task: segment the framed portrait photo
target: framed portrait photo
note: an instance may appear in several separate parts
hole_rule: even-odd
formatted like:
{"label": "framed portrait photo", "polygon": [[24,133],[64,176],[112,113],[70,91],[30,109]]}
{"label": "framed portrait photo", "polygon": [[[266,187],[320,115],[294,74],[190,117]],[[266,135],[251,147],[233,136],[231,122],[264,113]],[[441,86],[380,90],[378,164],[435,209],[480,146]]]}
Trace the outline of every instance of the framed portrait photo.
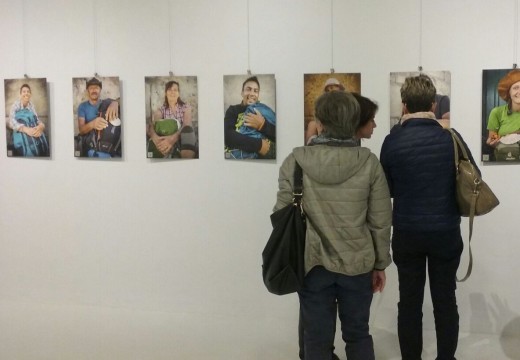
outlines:
{"label": "framed portrait photo", "polygon": [[276,84],[274,75],[269,74],[265,75],[224,75],[224,153],[225,159],[244,160],[261,159],[276,159]]}
{"label": "framed portrait photo", "polygon": [[304,145],[309,144],[313,139],[319,135],[320,129],[314,118],[314,108],[316,99],[323,93],[333,91],[346,91],[359,94],[361,93],[361,73],[320,73],[318,74],[304,74]]}
{"label": "framed portrait photo", "polygon": [[50,112],[46,78],[24,78],[20,79],[4,79],[5,97],[5,121],[6,133],[7,155],[10,157],[50,157],[50,120],[49,116]]}
{"label": "framed portrait photo", "polygon": [[520,69],[495,69],[493,70],[483,70],[482,88],[482,118],[481,123],[482,127],[482,162],[495,162],[520,164],[520,158]]}
{"label": "framed portrait photo", "polygon": [[154,159],[197,159],[199,155],[198,136],[199,129],[198,122],[198,89],[196,76],[184,76],[180,77],[145,77],[146,137],[146,157]]}
{"label": "framed portrait photo", "polygon": [[122,158],[122,130],[123,126],[121,112],[121,102],[119,77],[84,77],[72,79],[74,134],[74,157],[105,159]]}

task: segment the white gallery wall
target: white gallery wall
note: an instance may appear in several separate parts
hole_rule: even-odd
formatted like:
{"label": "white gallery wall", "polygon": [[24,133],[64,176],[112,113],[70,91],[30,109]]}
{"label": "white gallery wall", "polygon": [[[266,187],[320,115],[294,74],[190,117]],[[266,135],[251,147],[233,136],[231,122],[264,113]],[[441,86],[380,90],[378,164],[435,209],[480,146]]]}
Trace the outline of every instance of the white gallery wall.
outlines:
{"label": "white gallery wall", "polygon": [[[261,279],[261,252],[270,232],[269,215],[276,199],[278,168],[292,148],[303,144],[303,73],[360,72],[362,93],[380,103],[374,137],[362,143],[378,155],[389,126],[389,72],[414,71],[421,65],[425,71],[447,70],[451,72],[451,125],[462,133],[476,159],[480,158],[482,70],[509,68],[519,60],[515,51],[515,0],[422,0],[422,22],[418,0],[334,0],[331,22],[331,0],[122,0],[0,0],[0,78],[46,77],[49,84],[52,155],[50,159],[7,158],[4,130],[0,137],[0,359],[296,359],[297,295],[278,297],[267,293]],[[473,240],[474,270],[470,280],[458,286],[461,332],[499,337],[506,355],[520,352],[504,339],[520,339],[520,291],[517,285],[520,245],[518,231],[520,165],[481,165],[482,174],[502,202],[491,214],[476,219]],[[245,74],[249,68],[255,74],[276,74],[277,161],[232,161],[223,159],[223,75]],[[145,157],[145,76],[167,76],[170,70],[180,76],[198,76],[199,160],[153,161]],[[74,158],[72,92],[72,78],[97,74],[101,76],[118,76],[121,82],[124,158],[113,161]],[[398,297],[397,273],[394,264],[387,270],[387,289],[374,297],[371,323],[379,359],[397,357],[396,312]],[[431,302],[426,292],[424,323],[426,329],[434,329]],[[462,277],[467,263],[467,246],[459,273]],[[463,238],[468,239],[467,219],[462,219]],[[0,86],[0,109],[4,112],[4,89]],[[461,338],[460,346],[474,346]],[[169,28],[171,32],[171,68],[170,63]]]}

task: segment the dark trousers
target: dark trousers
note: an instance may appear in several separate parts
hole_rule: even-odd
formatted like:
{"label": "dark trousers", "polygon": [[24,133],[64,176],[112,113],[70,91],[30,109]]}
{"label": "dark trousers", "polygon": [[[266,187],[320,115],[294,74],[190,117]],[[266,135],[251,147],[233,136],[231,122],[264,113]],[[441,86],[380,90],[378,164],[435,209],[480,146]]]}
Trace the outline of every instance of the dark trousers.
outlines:
{"label": "dark trousers", "polygon": [[398,270],[399,286],[400,297],[398,307],[398,333],[402,357],[403,360],[420,360],[423,346],[422,329],[422,309],[427,268],[429,278],[431,298],[433,303],[437,343],[437,360],[454,360],[458,341],[459,325],[459,317],[455,294],[456,286],[456,274],[463,248],[463,244],[459,227],[453,230],[438,232],[407,232],[394,229],[392,241],[393,258]]}
{"label": "dark trousers", "polygon": [[[301,306],[299,312],[298,333],[299,353],[299,359],[304,360],[305,358],[304,353],[305,355],[304,348],[304,327],[303,316]],[[334,323],[334,333],[335,335],[336,327],[336,320]],[[334,352],[335,348],[333,344],[330,352]]]}
{"label": "dark trousers", "polygon": [[332,358],[332,349],[335,333],[336,312],[341,322],[342,337],[346,344],[345,349],[348,360],[374,360],[373,340],[369,332],[369,325],[370,307],[373,295],[371,281],[372,277],[370,273],[353,276],[344,275],[331,272],[322,267],[315,267],[306,275],[303,288],[299,293],[304,332],[304,351],[306,360],[327,360]]}

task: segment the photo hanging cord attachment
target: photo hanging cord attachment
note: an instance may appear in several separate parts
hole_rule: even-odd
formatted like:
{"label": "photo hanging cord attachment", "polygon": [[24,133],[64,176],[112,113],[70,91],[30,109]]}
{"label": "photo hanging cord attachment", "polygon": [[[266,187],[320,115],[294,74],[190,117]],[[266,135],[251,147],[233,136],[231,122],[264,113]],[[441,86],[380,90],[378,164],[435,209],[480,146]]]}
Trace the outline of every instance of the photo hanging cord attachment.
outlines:
{"label": "photo hanging cord attachment", "polygon": [[30,79],[29,78],[28,74],[24,74],[24,78],[26,79]]}
{"label": "photo hanging cord attachment", "polygon": [[423,67],[422,66],[418,66],[418,71],[421,72],[423,71]]}
{"label": "photo hanging cord attachment", "polygon": [[247,73],[248,75],[252,75],[251,70],[249,69],[247,69]]}
{"label": "photo hanging cord attachment", "polygon": [[169,76],[172,77],[174,76],[173,70],[172,72],[170,69],[169,74]]}
{"label": "photo hanging cord attachment", "polygon": [[330,71],[331,74],[334,74],[335,73],[335,69],[333,68],[331,68]]}
{"label": "photo hanging cord attachment", "polygon": [[94,77],[99,78],[99,75],[96,71],[94,74]]}
{"label": "photo hanging cord attachment", "polygon": [[513,69],[516,69],[517,67],[517,63],[513,63]]}

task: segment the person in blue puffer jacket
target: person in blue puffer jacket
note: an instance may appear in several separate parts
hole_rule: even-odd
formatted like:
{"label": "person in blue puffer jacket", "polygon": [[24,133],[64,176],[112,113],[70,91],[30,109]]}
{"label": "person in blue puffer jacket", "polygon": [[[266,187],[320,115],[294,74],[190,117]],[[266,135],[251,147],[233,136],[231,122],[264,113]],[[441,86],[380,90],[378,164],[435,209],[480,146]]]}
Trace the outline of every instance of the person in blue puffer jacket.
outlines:
{"label": "person in blue puffer jacket", "polygon": [[[400,297],[398,307],[398,335],[403,360],[421,359],[422,345],[422,311],[426,273],[428,271],[436,327],[438,360],[453,360],[457,346],[459,327],[459,318],[456,300],[456,273],[463,247],[460,229],[460,216],[456,200],[454,146],[450,133],[441,126],[433,113],[436,90],[430,78],[422,74],[418,76],[406,78],[401,90],[403,113],[400,126],[396,128],[386,137],[382,146],[380,158],[393,200],[393,231],[392,242],[393,258],[398,270]],[[470,151],[464,143],[471,161],[476,166]]]}

